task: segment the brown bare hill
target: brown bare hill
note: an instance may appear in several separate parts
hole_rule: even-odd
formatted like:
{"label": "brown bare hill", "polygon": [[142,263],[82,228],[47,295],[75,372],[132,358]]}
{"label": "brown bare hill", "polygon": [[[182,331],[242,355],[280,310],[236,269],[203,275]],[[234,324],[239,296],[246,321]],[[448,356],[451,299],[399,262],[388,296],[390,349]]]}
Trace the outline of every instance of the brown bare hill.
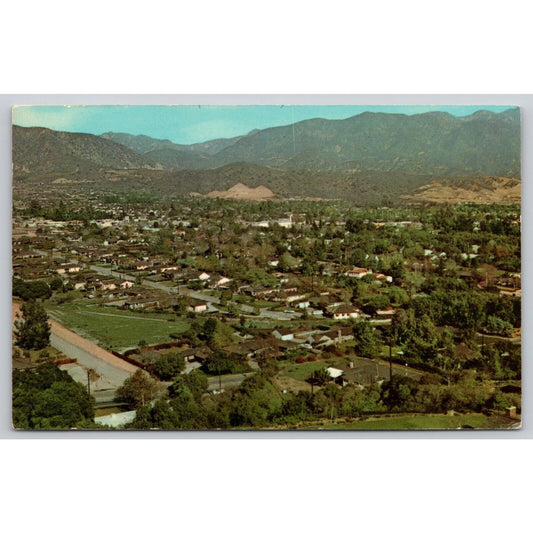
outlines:
{"label": "brown bare hill", "polygon": [[213,191],[207,194],[208,197],[215,198],[241,199],[248,200],[261,200],[274,198],[275,194],[269,189],[263,185],[253,188],[247,186],[241,183],[238,183],[226,191]]}
{"label": "brown bare hill", "polygon": [[412,195],[401,196],[410,203],[448,203],[452,204],[461,203],[483,203],[516,204],[521,202],[521,181],[515,178],[499,177],[489,177],[467,180],[458,180],[451,183],[447,181],[436,181],[418,188]]}

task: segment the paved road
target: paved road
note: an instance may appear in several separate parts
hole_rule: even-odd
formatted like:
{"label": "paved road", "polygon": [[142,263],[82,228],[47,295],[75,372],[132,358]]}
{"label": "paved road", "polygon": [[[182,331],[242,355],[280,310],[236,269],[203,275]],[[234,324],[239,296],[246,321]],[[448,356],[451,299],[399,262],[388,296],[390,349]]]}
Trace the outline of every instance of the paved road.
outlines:
{"label": "paved road", "polygon": [[50,338],[50,342],[52,346],[63,353],[68,357],[76,359],[78,363],[87,369],[93,369],[99,375],[105,378],[111,387],[116,388],[122,385],[125,379],[131,376],[137,369],[131,365],[134,370],[129,371],[114,365],[100,358],[91,351],[79,346],[72,342],[62,337],[56,333],[52,332]]}
{"label": "paved road", "polygon": [[[220,377],[221,387],[225,390],[233,388],[237,388],[247,377],[254,375],[252,371],[251,373],[240,374],[230,375],[224,375]],[[209,385],[208,390],[210,391],[219,390],[219,376],[214,377],[209,377],[208,379]]]}
{"label": "paved road", "polygon": [[[86,369],[93,369],[102,379],[102,383],[105,382],[105,386],[111,388],[117,388],[123,383],[125,379],[131,376],[138,368],[118,358],[106,350],[66,328],[54,320],[50,319],[49,322],[51,326],[50,345],[65,354],[67,357],[76,359],[80,365]],[[13,317],[20,312],[20,305],[14,301],[12,304],[12,311]]]}

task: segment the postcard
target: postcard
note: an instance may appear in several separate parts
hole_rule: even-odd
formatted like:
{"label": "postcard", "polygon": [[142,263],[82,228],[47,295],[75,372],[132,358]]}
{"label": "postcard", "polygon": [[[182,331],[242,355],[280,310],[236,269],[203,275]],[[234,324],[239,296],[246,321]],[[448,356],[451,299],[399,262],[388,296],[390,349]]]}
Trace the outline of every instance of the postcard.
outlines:
{"label": "postcard", "polygon": [[521,195],[520,108],[513,106],[299,105],[35,106],[13,107],[12,346],[12,424],[17,430],[359,430],[517,429],[521,428]]}

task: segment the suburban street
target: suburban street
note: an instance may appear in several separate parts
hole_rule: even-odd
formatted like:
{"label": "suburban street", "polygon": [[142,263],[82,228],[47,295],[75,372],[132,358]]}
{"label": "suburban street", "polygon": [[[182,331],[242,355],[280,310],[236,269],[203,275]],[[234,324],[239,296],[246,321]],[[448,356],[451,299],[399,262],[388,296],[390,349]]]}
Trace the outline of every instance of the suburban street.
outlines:
{"label": "suburban street", "polygon": [[[151,288],[164,291],[170,294],[179,294],[207,302],[209,304],[220,304],[220,299],[203,293],[203,292],[190,289],[184,286],[176,287],[169,287],[160,283],[147,280],[143,280],[142,285]],[[104,267],[93,265],[88,265],[90,269],[102,275],[106,275],[129,281],[136,281],[134,276],[117,272],[108,267]],[[293,315],[281,312],[272,311],[267,309],[260,309],[260,317],[283,321],[290,321]],[[240,308],[242,312],[252,316],[254,309],[252,306],[241,304]]]}
{"label": "suburban street", "polygon": [[[223,389],[237,388],[246,378],[251,376],[255,373],[251,372],[251,373],[228,375],[224,375],[220,377],[220,383]],[[209,377],[208,379],[209,385],[208,390],[210,391],[219,390],[219,376]]]}

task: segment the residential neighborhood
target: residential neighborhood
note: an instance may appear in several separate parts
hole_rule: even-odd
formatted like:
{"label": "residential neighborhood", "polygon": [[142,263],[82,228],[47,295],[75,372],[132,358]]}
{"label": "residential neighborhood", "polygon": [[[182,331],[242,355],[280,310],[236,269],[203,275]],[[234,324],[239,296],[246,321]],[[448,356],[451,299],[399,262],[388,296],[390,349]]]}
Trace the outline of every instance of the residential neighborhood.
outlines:
{"label": "residential neighborhood", "polygon": [[[445,207],[419,208],[351,208],[340,203],[270,202],[245,203],[230,200],[190,198],[178,202],[134,203],[92,195],[68,204],[41,195],[15,200],[13,219],[13,258],[14,296],[21,299],[32,285],[47,285],[43,304],[49,317],[158,382],[157,365],[172,356],[183,360],[182,376],[201,374],[208,380],[205,394],[227,395],[255,376],[268,372],[270,383],[284,396],[323,389],[326,382],[314,381],[314,374],[327,368],[331,387],[355,387],[363,397],[397,377],[428,387],[442,379],[457,379],[463,369],[478,368],[517,380],[516,362],[520,324],[519,211],[505,206],[496,211],[480,206],[462,206],[444,216]],[[450,309],[437,311],[430,291],[449,290],[493,307],[492,313],[465,330],[466,315],[450,300]],[[105,389],[106,377],[93,388],[97,413],[120,412],[123,404],[114,400],[117,387]],[[69,360],[64,369],[85,386],[87,364]],[[474,234],[445,227],[457,219],[479,229]],[[408,324],[426,322],[420,338],[409,341]],[[33,362],[19,349],[13,365],[24,368]],[[376,396],[371,412],[387,411],[384,401]],[[488,349],[499,365],[486,359]],[[501,233],[493,234],[494,224],[501,226]],[[165,374],[162,382],[178,377]]]}

